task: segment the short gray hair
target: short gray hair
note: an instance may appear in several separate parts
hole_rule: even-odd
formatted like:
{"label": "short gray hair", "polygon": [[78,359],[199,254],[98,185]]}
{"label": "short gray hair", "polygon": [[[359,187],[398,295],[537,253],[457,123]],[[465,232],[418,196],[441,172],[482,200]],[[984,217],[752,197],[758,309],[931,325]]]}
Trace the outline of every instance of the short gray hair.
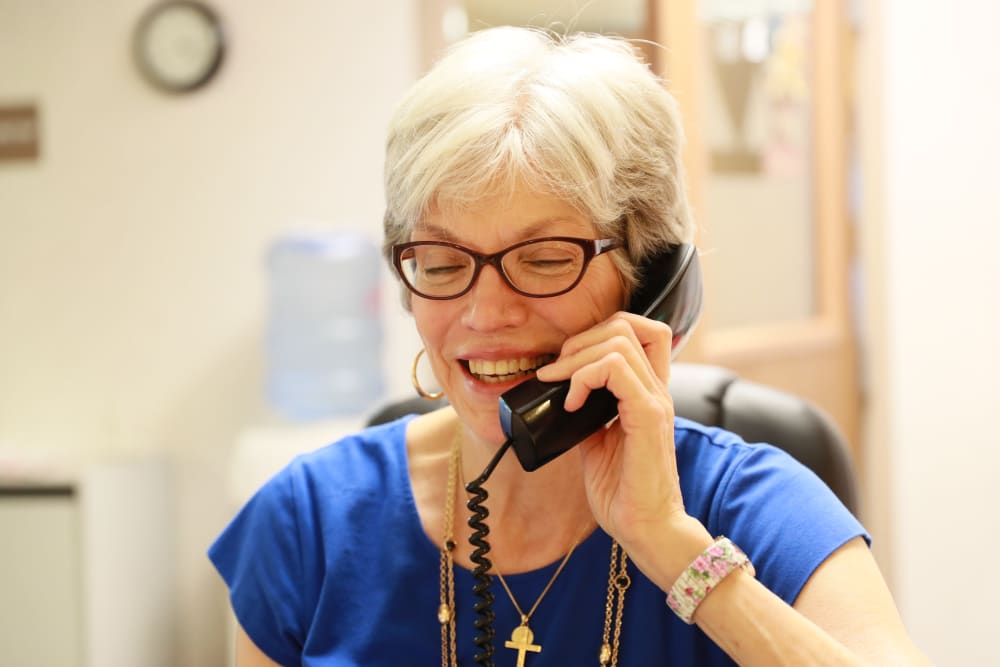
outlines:
{"label": "short gray hair", "polygon": [[666,245],[693,240],[694,232],[680,155],[683,133],[676,101],[630,42],[620,38],[580,33],[564,36],[533,28],[499,27],[476,32],[457,43],[402,99],[389,125],[385,161],[384,252],[389,259],[392,245],[408,241],[412,230],[432,206],[468,206],[483,196],[511,192],[517,182],[560,197],[592,220],[600,235],[624,240],[628,252],[611,253],[629,290],[635,286],[637,264]]}

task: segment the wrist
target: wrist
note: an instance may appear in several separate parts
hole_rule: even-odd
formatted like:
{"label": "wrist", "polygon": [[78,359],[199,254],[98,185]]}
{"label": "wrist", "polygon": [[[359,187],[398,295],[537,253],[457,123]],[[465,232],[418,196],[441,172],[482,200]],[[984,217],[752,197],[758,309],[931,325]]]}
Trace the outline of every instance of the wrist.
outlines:
{"label": "wrist", "polygon": [[630,558],[643,573],[662,590],[667,592],[696,557],[713,544],[714,538],[701,523],[691,516],[685,514],[664,521],[659,525],[646,527],[641,539],[622,543]]}

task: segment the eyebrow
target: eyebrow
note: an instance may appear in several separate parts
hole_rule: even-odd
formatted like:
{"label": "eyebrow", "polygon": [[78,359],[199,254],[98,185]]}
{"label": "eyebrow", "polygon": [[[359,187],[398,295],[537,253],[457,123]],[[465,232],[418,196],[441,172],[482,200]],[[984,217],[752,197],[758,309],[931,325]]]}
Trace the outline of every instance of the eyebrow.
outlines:
{"label": "eyebrow", "polygon": [[[559,216],[549,217],[534,222],[524,229],[515,242],[543,236],[550,236],[553,234],[543,234],[544,230],[556,223],[563,222],[573,222],[568,218]],[[448,228],[437,225],[429,224],[425,222],[419,222],[413,226],[414,231],[421,231],[436,236],[445,241],[455,243],[460,243],[460,239],[453,234]]]}

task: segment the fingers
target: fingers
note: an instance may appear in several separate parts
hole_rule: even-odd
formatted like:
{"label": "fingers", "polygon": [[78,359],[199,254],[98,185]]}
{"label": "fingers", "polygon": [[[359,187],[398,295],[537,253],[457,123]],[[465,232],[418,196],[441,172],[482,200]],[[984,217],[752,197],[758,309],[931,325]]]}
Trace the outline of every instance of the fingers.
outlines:
{"label": "fingers", "polygon": [[585,442],[579,449],[590,506],[602,527],[624,543],[639,543],[647,526],[684,509],[679,483],[673,437],[674,415],[673,404],[668,388],[672,331],[667,325],[629,313],[618,313],[605,321],[566,340],[556,361],[537,370],[538,378],[543,381],[571,380],[564,404],[566,411],[578,410],[592,391],[604,387],[618,398],[618,418],[600,435]]}
{"label": "fingers", "polygon": [[571,388],[565,403],[566,409],[572,411],[582,405],[591,390],[605,386],[621,401],[637,401],[648,395],[664,396],[669,378],[670,355],[672,334],[668,325],[628,313],[618,313],[607,320],[566,340],[558,360],[538,370],[538,378],[543,381],[557,381],[572,378]]}
{"label": "fingers", "polygon": [[565,409],[571,412],[583,405],[592,390],[606,387],[619,401],[619,412],[623,405],[630,406],[633,413],[648,402],[650,408],[655,408],[657,397],[661,396],[662,390],[658,385],[658,379],[649,373],[647,365],[643,364],[637,370],[620,351],[615,350],[603,355],[596,361],[581,366],[571,376],[570,389],[564,402]]}

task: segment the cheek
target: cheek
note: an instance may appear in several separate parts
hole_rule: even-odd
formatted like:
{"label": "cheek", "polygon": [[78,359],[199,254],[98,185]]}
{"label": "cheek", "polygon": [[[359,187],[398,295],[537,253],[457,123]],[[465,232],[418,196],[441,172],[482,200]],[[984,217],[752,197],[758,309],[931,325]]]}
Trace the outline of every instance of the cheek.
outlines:
{"label": "cheek", "polygon": [[623,309],[625,306],[627,294],[626,289],[622,280],[616,272],[614,280],[613,287],[604,292],[604,298],[606,299],[605,308],[609,311],[609,315]]}
{"label": "cheek", "polygon": [[448,302],[432,302],[416,298],[412,302],[411,311],[417,331],[428,353],[434,355],[436,351],[441,345],[450,322],[454,320],[456,316],[446,304]]}
{"label": "cheek", "polygon": [[592,317],[595,323],[606,319],[624,307],[626,294],[623,282],[616,271],[610,270],[601,273],[598,280],[591,284],[587,292]]}
{"label": "cheek", "polygon": [[579,295],[570,302],[552,303],[550,308],[542,315],[549,323],[555,325],[567,338],[592,327],[608,318],[622,308],[623,299],[618,297],[619,291],[588,291]]}
{"label": "cheek", "polygon": [[424,356],[419,362],[418,373],[423,384],[423,378],[433,376],[433,382],[438,387],[444,388],[447,384],[447,366],[441,354],[446,336],[446,325],[449,320],[447,316],[439,313],[439,304],[429,303],[425,300],[415,298],[412,303],[411,311],[418,334],[421,340]]}

